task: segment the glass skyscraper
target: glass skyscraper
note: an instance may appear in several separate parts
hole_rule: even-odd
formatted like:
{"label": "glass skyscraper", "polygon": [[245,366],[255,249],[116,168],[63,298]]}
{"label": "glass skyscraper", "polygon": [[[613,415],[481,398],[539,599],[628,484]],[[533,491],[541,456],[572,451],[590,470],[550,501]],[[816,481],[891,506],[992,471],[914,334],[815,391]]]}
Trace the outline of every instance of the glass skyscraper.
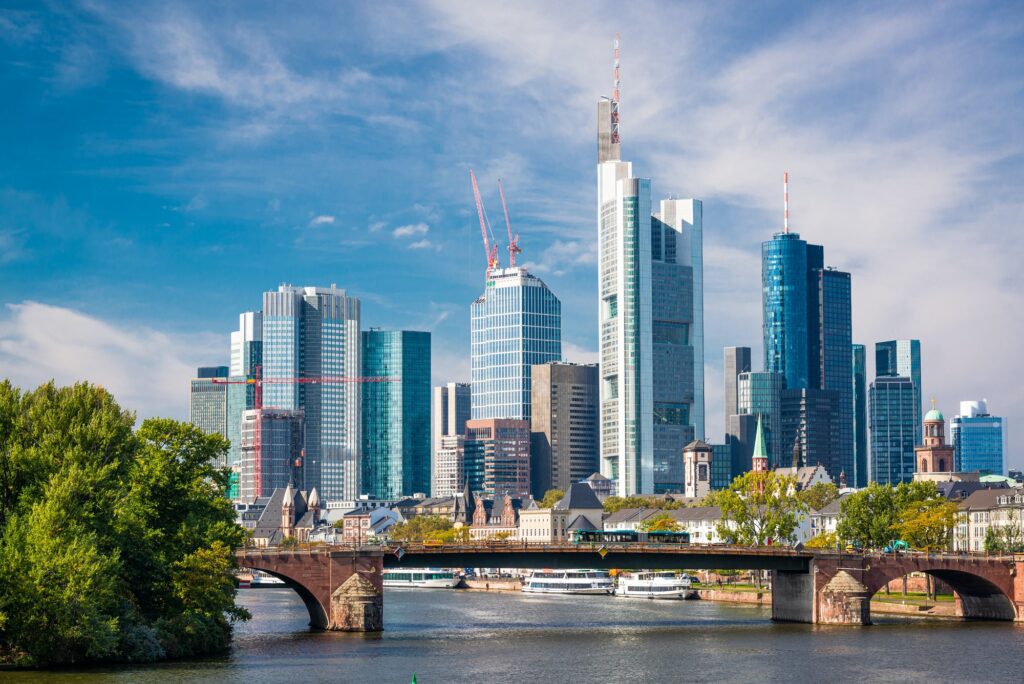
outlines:
{"label": "glass skyscraper", "polygon": [[[214,366],[212,367],[198,367],[196,377],[191,381],[190,396],[190,422],[207,434],[218,434],[227,438],[227,384],[214,383],[214,379],[226,379],[228,375],[228,366]],[[228,464],[219,461],[218,466],[223,467]]]}
{"label": "glass skyscraper", "polygon": [[307,490],[316,489],[325,501],[355,499],[360,492],[361,406],[362,387],[344,379],[361,376],[360,302],[340,289],[283,285],[275,292],[265,292],[263,296],[262,350],[263,402],[264,407],[303,411],[305,420],[304,474]]}
{"label": "glass skyscraper", "polygon": [[541,280],[520,267],[489,270],[484,293],[471,304],[471,415],[473,420],[499,418],[530,421],[531,365],[561,360],[561,303]]}
{"label": "glass skyscraper", "polygon": [[871,385],[869,393],[871,459],[871,480],[883,484],[895,484],[911,481],[916,470],[915,446],[921,437],[917,425],[919,410],[916,385],[911,378],[896,376],[878,377]]}
{"label": "glass skyscraper", "polygon": [[[737,415],[753,416],[755,426],[757,417],[761,418],[771,466],[776,467],[790,465],[784,458],[784,452],[787,446],[783,437],[781,424],[782,410],[781,398],[785,387],[785,378],[781,374],[769,372],[744,372],[737,375]],[[751,454],[746,454],[748,460]]]}
{"label": "glass skyscraper", "polygon": [[950,420],[950,432],[954,453],[955,469],[960,472],[980,472],[989,474],[1002,475],[1005,471],[1003,418],[988,414],[987,401],[964,401],[960,403],[960,414]]}
{"label": "glass skyscraper", "polygon": [[795,233],[776,233],[771,240],[762,243],[763,330],[765,359],[764,370],[784,375],[788,389],[809,388],[808,309],[808,281],[807,244]]}
{"label": "glass skyscraper", "polygon": [[662,200],[657,213],[652,213],[651,180],[634,177],[631,163],[621,159],[617,128],[617,103],[603,98],[598,105],[598,228],[600,383],[600,473],[616,481],[619,495],[683,490],[682,448],[695,438],[703,439],[705,426],[703,370],[704,366],[702,226],[702,202],[692,199]]}
{"label": "glass skyscraper", "polygon": [[868,483],[868,454],[867,392],[866,351],[865,346],[860,344],[853,344],[852,349],[853,364],[854,428],[854,472],[847,475],[847,484],[857,488],[865,487]]}
{"label": "glass skyscraper", "polygon": [[430,415],[431,336],[428,332],[371,330],[362,332],[362,375],[368,377],[391,377],[395,382],[363,383],[362,410],[363,419],[362,436],[362,492],[378,499],[394,499],[419,493],[429,494],[431,484]]}
{"label": "glass skyscraper", "polygon": [[903,339],[876,343],[875,355],[876,377],[903,377],[910,378],[914,383],[916,395],[915,406],[915,421],[916,429],[915,444],[920,444],[923,439],[922,378],[920,341],[913,339]]}
{"label": "glass skyscraper", "polygon": [[228,454],[228,466],[237,469],[241,456],[241,426],[243,411],[255,409],[255,385],[242,383],[255,380],[257,367],[262,364],[262,312],[245,312],[239,315],[239,329],[231,333],[230,384],[227,389],[228,401],[227,412],[228,416],[227,435],[231,444]]}

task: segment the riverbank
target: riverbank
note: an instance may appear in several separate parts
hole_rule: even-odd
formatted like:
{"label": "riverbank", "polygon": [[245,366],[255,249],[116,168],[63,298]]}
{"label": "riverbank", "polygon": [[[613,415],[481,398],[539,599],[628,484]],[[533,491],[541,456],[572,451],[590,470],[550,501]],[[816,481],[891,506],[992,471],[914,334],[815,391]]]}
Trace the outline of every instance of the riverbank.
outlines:
{"label": "riverbank", "polygon": [[[950,619],[957,619],[955,600],[940,600],[933,602],[912,596],[904,597],[892,595],[884,598],[876,598],[871,601],[871,613]],[[738,588],[698,589],[696,594],[700,600],[717,602],[752,605],[767,607],[772,605],[771,591],[765,590]]]}
{"label": "riverbank", "polygon": [[518,578],[487,578],[471,579],[463,578],[462,583],[455,588],[467,590],[476,591],[509,592],[520,592],[522,589],[522,581]]}

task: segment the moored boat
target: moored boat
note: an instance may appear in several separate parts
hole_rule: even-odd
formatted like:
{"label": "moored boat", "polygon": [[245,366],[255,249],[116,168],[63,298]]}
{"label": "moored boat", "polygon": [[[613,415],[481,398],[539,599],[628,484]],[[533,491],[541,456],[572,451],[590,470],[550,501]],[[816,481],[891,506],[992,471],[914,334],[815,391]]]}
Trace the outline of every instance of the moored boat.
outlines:
{"label": "moored boat", "polygon": [[386,569],[383,574],[383,587],[443,588],[453,588],[457,582],[453,572],[436,569],[402,569]]}
{"label": "moored boat", "polygon": [[626,597],[639,597],[657,599],[677,599],[686,598],[691,592],[691,582],[689,576],[669,571],[661,572],[637,572],[622,574],[618,579],[618,585],[615,592],[617,596]]}
{"label": "moored boat", "polygon": [[600,594],[607,595],[613,593],[613,584],[610,575],[606,571],[586,570],[568,570],[566,571],[534,571],[524,582],[522,591],[528,593],[559,594]]}

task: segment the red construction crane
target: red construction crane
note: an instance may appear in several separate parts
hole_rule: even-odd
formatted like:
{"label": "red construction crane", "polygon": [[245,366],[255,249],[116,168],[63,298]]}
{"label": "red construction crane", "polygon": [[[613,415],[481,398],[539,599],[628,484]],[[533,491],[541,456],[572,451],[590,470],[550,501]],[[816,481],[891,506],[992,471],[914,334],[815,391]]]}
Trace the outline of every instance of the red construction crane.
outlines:
{"label": "red construction crane", "polygon": [[497,257],[498,245],[495,243],[492,248],[488,239],[488,223],[474,172],[470,168],[471,181],[485,250],[485,254],[487,262],[487,273],[499,267],[499,262]]}
{"label": "red construction crane", "polygon": [[509,249],[510,267],[516,267],[516,256],[523,251],[518,245],[519,236],[517,233],[514,238],[511,229],[508,209],[502,186],[501,179],[498,179],[498,185],[504,213],[509,242],[508,251]]}
{"label": "red construction crane", "polygon": [[[397,382],[400,378],[383,376],[365,377],[333,376],[324,376],[281,378],[262,378],[262,365],[255,366],[254,377],[241,380],[231,380],[223,378],[212,378],[211,383],[227,385],[254,385],[254,409],[256,409],[253,448],[257,455],[254,461],[254,488],[258,496],[262,489],[262,460],[261,456],[262,442],[262,425],[263,393],[262,389],[264,384],[333,384]],[[301,461],[297,461],[294,467],[301,467]]]}

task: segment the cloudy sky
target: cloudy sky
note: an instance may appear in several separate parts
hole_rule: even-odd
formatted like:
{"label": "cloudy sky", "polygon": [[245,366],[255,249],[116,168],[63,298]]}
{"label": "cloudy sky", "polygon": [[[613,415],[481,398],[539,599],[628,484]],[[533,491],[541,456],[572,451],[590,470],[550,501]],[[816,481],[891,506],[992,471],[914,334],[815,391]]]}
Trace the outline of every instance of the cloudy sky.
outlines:
{"label": "cloudy sky", "polygon": [[748,344],[761,359],[759,243],[781,227],[781,174],[791,171],[791,226],[806,239],[825,245],[827,263],[853,273],[854,340],[867,344],[902,336],[922,339],[925,394],[950,416],[961,399],[983,398],[1010,422],[1011,465],[1024,465],[1016,433],[1024,429],[1021,346],[1024,328],[1024,8],[1020,3],[505,3],[455,2],[385,3],[108,3],[89,1],[0,8],[0,374],[23,386],[87,379],[105,386],[141,415],[187,416],[188,381],[194,366],[227,363],[228,337],[240,311],[259,307],[261,292],[282,282],[342,286],[363,300],[364,324],[432,331],[435,381],[468,378],[468,304],[481,292],[484,263],[467,171],[475,168],[493,218],[500,214],[495,180],[502,177],[526,262],[562,298],[565,354],[574,361],[596,357],[595,102],[611,90],[611,36],[622,32],[622,151],[660,195],[704,199],[708,436],[722,439],[721,347]]}

